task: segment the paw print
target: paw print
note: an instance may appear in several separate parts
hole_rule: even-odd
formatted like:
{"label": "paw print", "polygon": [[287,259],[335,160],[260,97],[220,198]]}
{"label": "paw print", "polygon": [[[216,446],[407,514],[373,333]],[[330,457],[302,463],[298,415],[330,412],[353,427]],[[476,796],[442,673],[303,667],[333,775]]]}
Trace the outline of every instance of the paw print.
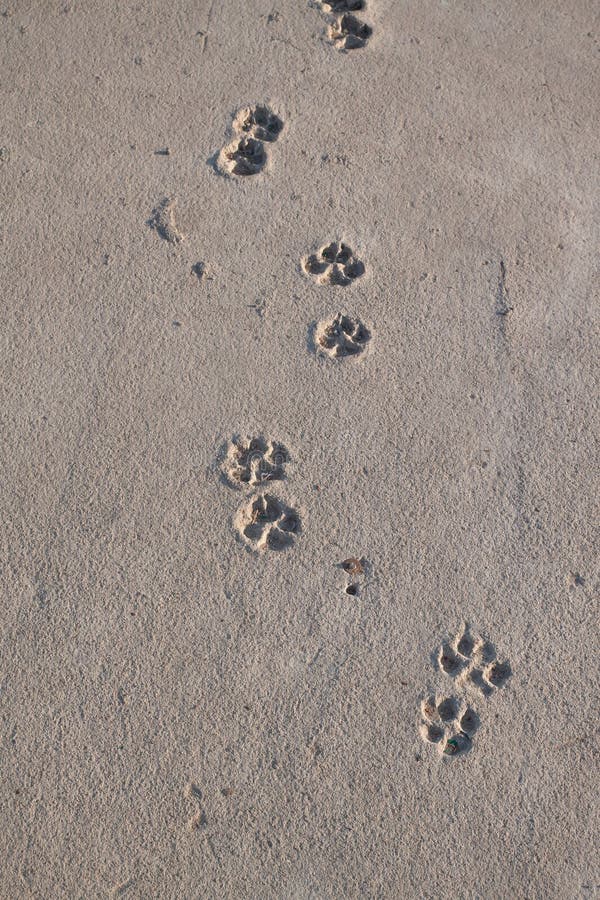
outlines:
{"label": "paw print", "polygon": [[248,546],[253,550],[260,551],[265,549],[282,550],[289,548],[294,542],[301,529],[300,517],[296,511],[271,494],[257,494],[239,511],[236,524],[239,534]]}
{"label": "paw print", "polygon": [[343,286],[348,286],[364,274],[365,270],[364,264],[354,256],[353,251],[344,243],[333,242],[321,248],[318,252],[307,257],[303,260],[302,265],[305,272],[315,277],[320,284],[327,284]]}
{"label": "paw print", "polygon": [[363,352],[371,336],[369,331],[364,324],[357,319],[353,319],[340,312],[333,320],[320,323],[316,327],[315,346],[318,351],[337,359],[349,356],[355,356]]}
{"label": "paw print", "polygon": [[239,111],[234,120],[233,127],[235,132],[245,134],[259,141],[276,142],[283,127],[283,121],[266,106],[247,107]]}
{"label": "paw print", "polygon": [[271,110],[265,106],[259,106],[242,108],[233,119],[233,130],[236,136],[231,142],[220,151],[217,162],[221,171],[229,175],[246,176],[257,174],[267,166],[268,158],[265,142],[276,142],[283,128],[283,121]]}
{"label": "paw print", "polygon": [[221,168],[229,174],[240,176],[247,176],[259,173],[266,166],[267,156],[263,143],[253,138],[244,137],[235,139],[222,149],[219,158]]}
{"label": "paw print", "polygon": [[453,640],[442,644],[437,655],[438,666],[443,672],[466,686],[475,686],[486,696],[492,693],[495,689],[504,687],[512,673],[508,661],[498,662],[493,646],[489,642],[474,634],[465,626]]}
{"label": "paw print", "polygon": [[353,13],[364,10],[366,6],[365,0],[319,0],[319,6],[326,13],[329,24],[328,35],[331,42],[336,48],[345,51],[364,47],[372,33],[372,28],[358,19]]}
{"label": "paw print", "polygon": [[259,436],[251,439],[234,438],[229,444],[223,467],[223,473],[228,483],[235,487],[249,486],[253,487],[265,484],[277,480],[282,480],[285,476],[284,468],[289,459],[289,453],[283,445]]}
{"label": "paw print", "polygon": [[455,756],[467,753],[472,747],[473,737],[479,726],[479,718],[474,710],[463,701],[459,701],[456,697],[442,697],[430,696],[421,702],[421,720],[420,733],[423,740],[437,746],[442,754],[448,756]]}
{"label": "paw print", "polygon": [[337,49],[344,50],[351,50],[364,47],[372,33],[371,27],[357,19],[352,13],[345,13],[336,17],[334,21],[329,25],[328,34],[331,41]]}

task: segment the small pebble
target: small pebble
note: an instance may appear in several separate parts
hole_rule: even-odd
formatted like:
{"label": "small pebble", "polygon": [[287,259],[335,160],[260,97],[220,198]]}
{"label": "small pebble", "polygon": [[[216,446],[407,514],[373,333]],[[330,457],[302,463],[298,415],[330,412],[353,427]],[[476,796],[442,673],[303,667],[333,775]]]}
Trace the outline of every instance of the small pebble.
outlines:
{"label": "small pebble", "polygon": [[363,564],[361,560],[357,558],[348,558],[342,562],[342,568],[347,572],[352,575],[364,574],[364,568]]}

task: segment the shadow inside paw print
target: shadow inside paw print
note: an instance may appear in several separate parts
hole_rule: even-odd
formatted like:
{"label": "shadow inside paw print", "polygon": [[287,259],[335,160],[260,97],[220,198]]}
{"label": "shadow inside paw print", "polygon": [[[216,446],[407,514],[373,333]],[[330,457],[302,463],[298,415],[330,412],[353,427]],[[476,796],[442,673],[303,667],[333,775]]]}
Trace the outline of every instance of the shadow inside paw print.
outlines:
{"label": "shadow inside paw print", "polygon": [[219,158],[219,163],[222,170],[230,174],[240,176],[248,176],[257,174],[263,170],[267,161],[267,155],[262,142],[250,137],[243,137],[235,139],[220,151]]}
{"label": "shadow inside paw print", "polygon": [[357,355],[363,352],[371,336],[369,331],[364,324],[357,319],[353,319],[340,312],[333,320],[323,322],[316,326],[315,346],[318,351],[336,359]]}
{"label": "shadow inside paw print", "polygon": [[246,486],[253,487],[285,478],[284,466],[289,460],[289,453],[283,445],[260,437],[250,439],[234,438],[229,445],[223,467],[223,473],[228,483],[236,488]]}
{"label": "shadow inside paw print", "polygon": [[364,47],[372,33],[371,27],[357,19],[352,13],[345,13],[339,16],[330,24],[328,31],[331,42],[340,50],[351,50]]}
{"label": "shadow inside paw print", "polygon": [[283,121],[267,107],[260,106],[250,107],[240,110],[234,120],[233,127],[237,134],[246,134],[257,140],[271,142],[276,141],[283,127]]}
{"label": "shadow inside paw print", "polygon": [[472,632],[466,625],[453,640],[442,645],[437,654],[437,662],[440,669],[446,674],[462,683],[476,687],[485,695],[490,695],[496,688],[504,687],[512,673],[508,662],[498,662],[493,645]]}
{"label": "shadow inside paw print", "polygon": [[251,549],[261,551],[265,549],[284,550],[292,546],[296,537],[301,532],[301,525],[298,513],[271,494],[259,494],[254,497],[239,512],[236,524],[241,537]]}
{"label": "shadow inside paw print", "polygon": [[455,756],[467,753],[472,747],[473,737],[479,726],[479,718],[477,714],[470,706],[454,697],[439,698],[432,696],[424,700],[421,705],[421,713],[422,719],[420,729],[421,736],[424,741],[437,745],[441,753],[447,756]]}
{"label": "shadow inside paw print", "polygon": [[305,272],[315,277],[319,283],[337,285],[345,287],[349,285],[364,274],[365,270],[364,264],[355,257],[349,246],[343,243],[333,242],[321,248],[317,253],[304,258],[302,265]]}
{"label": "shadow inside paw print", "polygon": [[322,9],[327,12],[338,13],[342,13],[359,11],[364,9],[366,5],[365,0],[320,0],[320,4]]}

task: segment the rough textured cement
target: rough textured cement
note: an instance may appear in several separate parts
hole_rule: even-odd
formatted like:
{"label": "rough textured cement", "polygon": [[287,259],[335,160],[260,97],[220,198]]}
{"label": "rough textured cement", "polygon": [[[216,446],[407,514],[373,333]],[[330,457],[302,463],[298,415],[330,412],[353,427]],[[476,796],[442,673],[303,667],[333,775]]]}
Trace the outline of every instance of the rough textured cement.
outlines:
{"label": "rough textured cement", "polygon": [[[592,1],[372,0],[355,16],[374,30],[364,47],[342,53],[329,42],[327,12],[303,0],[179,0],[144,2],[3,0],[0,4],[1,564],[1,897],[59,898],[586,898],[600,895],[597,847],[598,719],[598,439],[598,10]],[[267,105],[284,125],[254,176],[231,175],[222,149],[236,139],[235,114],[256,104]],[[482,686],[444,672],[438,652],[467,622],[512,673],[501,686]],[[421,701],[434,694],[470,704],[481,724],[463,753],[453,757],[422,737]],[[271,440],[288,451],[282,477],[231,486],[234,436]],[[305,271],[302,262],[333,241],[346,242],[366,271],[346,287]],[[300,521],[284,549],[255,549],[239,529],[268,542],[271,526],[251,505],[265,489]],[[360,353],[331,359],[318,340],[339,311],[364,324],[371,336]],[[338,566],[347,557],[365,558],[365,573],[350,577]]]}

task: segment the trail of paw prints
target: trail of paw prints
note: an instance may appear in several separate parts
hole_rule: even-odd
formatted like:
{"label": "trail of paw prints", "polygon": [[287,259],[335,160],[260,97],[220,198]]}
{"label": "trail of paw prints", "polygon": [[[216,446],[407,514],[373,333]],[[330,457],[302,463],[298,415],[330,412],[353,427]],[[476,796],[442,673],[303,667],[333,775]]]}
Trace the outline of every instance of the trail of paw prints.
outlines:
{"label": "trail of paw prints", "polygon": [[300,518],[296,510],[288,506],[273,494],[261,494],[254,495],[241,509],[236,518],[236,526],[239,534],[249,548],[256,551],[261,551],[268,549],[279,551],[290,548],[294,543],[301,530]]}
{"label": "trail of paw prints", "polygon": [[423,740],[428,743],[436,745],[440,753],[445,756],[456,756],[463,755],[471,750],[473,743],[473,738],[480,724],[478,715],[467,703],[453,696],[446,697],[429,696],[421,702],[421,716],[420,733]]}
{"label": "trail of paw prints", "polygon": [[285,466],[289,459],[289,453],[283,444],[260,437],[244,438],[234,437],[228,446],[222,469],[227,483],[237,488],[246,487],[255,487],[285,478]]}
{"label": "trail of paw prints", "polygon": [[496,690],[505,686],[512,673],[508,660],[501,661],[497,659],[495,650],[492,644],[471,631],[466,624],[453,639],[442,644],[437,654],[437,663],[440,671],[454,679],[458,686],[467,688],[472,687],[478,689],[484,696],[489,696]]}
{"label": "trail of paw prints", "polygon": [[320,248],[316,253],[309,255],[302,260],[302,267],[305,272],[313,277],[321,284],[337,285],[343,287],[349,286],[364,274],[365,267],[362,261],[356,256],[348,245],[342,242],[334,241]]}
{"label": "trail of paw prints", "polygon": [[365,0],[319,0],[319,6],[323,12],[327,14],[328,26],[328,38],[335,48],[342,51],[347,51],[364,48],[372,34],[372,28],[353,14],[357,12],[363,12],[367,6]]}
{"label": "trail of paw prints", "polygon": [[283,121],[268,106],[259,105],[240,109],[234,118],[232,127],[235,137],[220,152],[217,159],[217,165],[220,171],[225,174],[244,177],[258,174],[266,168],[269,156],[265,144],[277,141],[283,128]]}
{"label": "trail of paw prints", "polygon": [[370,330],[358,319],[354,319],[340,312],[333,319],[318,323],[315,330],[315,347],[316,351],[333,359],[341,359],[360,355],[365,349],[371,337]]}

